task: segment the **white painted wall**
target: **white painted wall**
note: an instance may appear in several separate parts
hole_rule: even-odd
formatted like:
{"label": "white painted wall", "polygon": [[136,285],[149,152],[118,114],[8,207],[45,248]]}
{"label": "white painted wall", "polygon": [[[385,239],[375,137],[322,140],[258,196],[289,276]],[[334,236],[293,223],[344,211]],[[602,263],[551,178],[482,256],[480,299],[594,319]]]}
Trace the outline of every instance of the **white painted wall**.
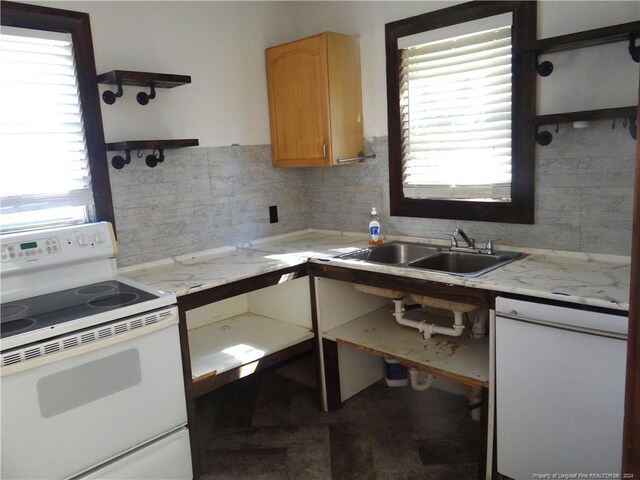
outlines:
{"label": "white painted wall", "polygon": [[[106,140],[110,142],[131,139],[176,138],[199,138],[202,146],[270,144],[264,54],[266,47],[328,30],[361,36],[364,125],[366,137],[387,135],[384,23],[460,3],[456,1],[302,1],[280,2],[158,1],[142,2],[120,1],[37,1],[32,3],[90,13],[98,73],[116,69],[138,70],[191,75],[193,84],[169,90],[158,90],[156,99],[143,108],[135,102],[136,88],[125,88],[125,97],[112,106],[102,105]],[[636,102],[638,65],[630,61],[623,44],[554,55],[556,70],[550,78],[540,80],[539,113],[544,113],[632,105]],[[640,19],[640,1],[568,1],[546,0],[539,3],[539,37],[543,38]]]}
{"label": "white painted wall", "polygon": [[[363,108],[365,137],[382,136],[387,135],[386,85],[384,24],[393,21],[450,6],[461,2],[408,2],[386,1],[322,2],[299,2],[296,10],[300,35],[304,36],[328,29],[360,36],[362,65]],[[538,113],[543,114],[635,105],[637,101],[638,65],[629,58],[626,44],[619,43],[610,45],[556,54],[548,57],[556,66],[552,75],[545,79],[539,79]],[[633,21],[640,19],[640,1],[569,1],[545,0],[538,3],[538,38],[544,38]]]}
{"label": "white painted wall", "polygon": [[266,47],[279,44],[292,39],[293,4],[286,2],[142,1],[101,1],[29,2],[30,3],[85,12],[90,15],[98,74],[115,69],[191,75],[192,84],[171,89],[157,89],[157,97],[146,106],[140,106],[136,101],[137,87],[124,87],[124,96],[111,106],[101,103],[106,142],[140,139],[199,138],[201,146],[219,146],[232,144],[253,145],[270,143],[264,51]]}

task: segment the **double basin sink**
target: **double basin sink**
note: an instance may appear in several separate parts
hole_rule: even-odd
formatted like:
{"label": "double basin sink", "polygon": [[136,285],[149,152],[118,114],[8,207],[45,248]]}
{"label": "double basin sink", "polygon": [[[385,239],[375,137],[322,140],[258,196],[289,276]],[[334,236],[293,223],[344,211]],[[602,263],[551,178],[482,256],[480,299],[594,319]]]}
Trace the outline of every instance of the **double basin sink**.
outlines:
{"label": "double basin sink", "polygon": [[518,259],[524,255],[517,252],[502,252],[494,254],[454,251],[424,244],[394,241],[380,246],[376,246],[337,256],[336,258],[355,260],[377,264],[413,268],[460,276],[476,277]]}

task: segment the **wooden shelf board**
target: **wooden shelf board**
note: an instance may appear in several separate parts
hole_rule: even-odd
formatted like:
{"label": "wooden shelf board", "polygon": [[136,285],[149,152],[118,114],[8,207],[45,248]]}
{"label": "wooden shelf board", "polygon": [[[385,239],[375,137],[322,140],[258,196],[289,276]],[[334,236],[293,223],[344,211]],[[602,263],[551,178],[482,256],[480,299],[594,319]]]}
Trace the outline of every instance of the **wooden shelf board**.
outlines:
{"label": "wooden shelf board", "polygon": [[162,74],[158,73],[118,70],[114,70],[101,74],[97,78],[98,83],[105,84],[117,84],[119,80],[123,85],[148,87],[152,81],[156,88],[172,88],[191,83],[191,77],[186,75]]}
{"label": "wooden shelf board", "polygon": [[[388,358],[394,359],[405,365],[428,373],[432,373],[469,386],[487,387],[489,375],[489,337],[478,339],[468,338],[466,330],[461,337],[454,337],[437,334],[429,340],[423,339],[422,334],[415,329],[398,325],[387,306],[326,332],[322,337]],[[451,326],[453,318],[434,317],[430,313],[429,323]],[[426,311],[419,309],[404,313],[407,318],[418,320],[425,319]]]}
{"label": "wooden shelf board", "polygon": [[630,23],[621,24],[575,33],[542,39],[538,40],[533,50],[539,53],[552,53],[575,49],[600,45],[617,42],[628,41],[630,33],[634,33],[640,36],[640,21],[628,22]]}
{"label": "wooden shelf board", "polygon": [[536,117],[534,122],[535,126],[549,125],[579,121],[587,121],[591,120],[635,118],[637,114],[637,106],[625,107],[606,109],[572,112],[544,115],[540,115]]}
{"label": "wooden shelf board", "polygon": [[198,139],[175,139],[173,140],[142,140],[126,141],[111,143],[107,143],[106,147],[108,151],[139,150],[170,149],[176,149],[196,146],[200,145]]}
{"label": "wooden shelf board", "polygon": [[194,381],[202,380],[214,374],[219,375],[229,370],[251,364],[255,361],[281,350],[313,338],[315,334],[307,328],[258,315],[249,312],[216,322],[206,326],[194,329],[188,331],[189,346],[191,361],[192,374]]}

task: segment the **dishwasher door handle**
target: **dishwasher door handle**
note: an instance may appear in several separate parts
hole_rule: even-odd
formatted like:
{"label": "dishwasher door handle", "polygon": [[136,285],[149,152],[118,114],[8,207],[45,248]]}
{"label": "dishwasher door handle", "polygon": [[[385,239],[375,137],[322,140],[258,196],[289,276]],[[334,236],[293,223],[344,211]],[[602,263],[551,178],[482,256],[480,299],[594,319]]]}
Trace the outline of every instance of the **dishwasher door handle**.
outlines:
{"label": "dishwasher door handle", "polygon": [[534,319],[529,317],[518,315],[516,311],[509,312],[511,313],[500,312],[496,312],[496,317],[508,319],[526,323],[538,325],[567,331],[580,333],[626,341],[628,335],[604,330],[565,324],[537,319]]}

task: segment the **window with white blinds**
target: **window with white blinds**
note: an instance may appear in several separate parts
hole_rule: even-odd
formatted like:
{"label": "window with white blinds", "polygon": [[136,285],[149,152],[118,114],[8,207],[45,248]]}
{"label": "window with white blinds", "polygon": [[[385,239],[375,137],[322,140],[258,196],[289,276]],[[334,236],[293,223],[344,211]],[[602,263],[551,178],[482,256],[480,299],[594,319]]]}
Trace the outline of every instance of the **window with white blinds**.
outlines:
{"label": "window with white blinds", "polygon": [[71,34],[7,27],[3,26],[0,32],[0,100],[2,107],[0,118],[0,228],[3,232],[56,225],[88,222],[92,214],[94,203],[89,165],[72,43]]}
{"label": "window with white blinds", "polygon": [[399,45],[401,62],[400,77],[400,102],[403,194],[405,198],[423,199],[473,200],[501,202],[511,202],[512,96],[512,54],[511,15],[500,15],[495,18],[500,25],[425,42],[425,35],[418,36],[410,46]]}

